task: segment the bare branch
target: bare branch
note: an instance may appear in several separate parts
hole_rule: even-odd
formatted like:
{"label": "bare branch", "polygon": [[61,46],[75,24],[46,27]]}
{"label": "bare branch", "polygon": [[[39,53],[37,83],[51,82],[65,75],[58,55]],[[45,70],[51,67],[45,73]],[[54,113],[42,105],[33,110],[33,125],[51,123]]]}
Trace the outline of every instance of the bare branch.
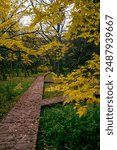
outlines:
{"label": "bare branch", "polygon": [[37,29],[36,31],[29,32],[25,32],[14,35],[9,38],[11,38],[24,35],[32,34],[36,34],[37,33]]}
{"label": "bare branch", "polygon": [[50,41],[52,41],[45,33],[43,30],[42,23],[40,21],[40,28],[43,35]]}

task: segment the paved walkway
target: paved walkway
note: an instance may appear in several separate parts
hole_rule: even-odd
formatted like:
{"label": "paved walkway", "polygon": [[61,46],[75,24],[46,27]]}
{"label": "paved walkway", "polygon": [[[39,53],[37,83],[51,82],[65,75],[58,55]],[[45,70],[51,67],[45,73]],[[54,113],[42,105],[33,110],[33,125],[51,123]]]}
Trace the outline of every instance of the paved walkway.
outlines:
{"label": "paved walkway", "polygon": [[60,96],[56,96],[58,97],[54,97],[49,99],[43,99],[42,103],[41,101],[41,106],[45,106],[52,105],[57,103],[64,102],[66,99],[66,97]]}
{"label": "paved walkway", "polygon": [[40,113],[42,96],[43,92],[44,81],[44,77],[43,76],[39,76],[34,82],[28,90],[21,98],[20,100],[16,105],[2,121],[0,124],[0,150],[34,150],[35,145],[36,143],[38,128],[38,118]]}
{"label": "paved walkway", "polygon": [[0,150],[34,150],[35,148],[37,137],[38,130],[39,124],[39,120],[41,110],[41,106],[46,106],[54,104],[65,101],[66,98],[61,96],[56,97],[42,100],[43,91],[44,83],[44,76],[39,76],[34,82],[28,90],[24,94],[20,99],[18,103],[15,106],[1,122],[0,125]]}

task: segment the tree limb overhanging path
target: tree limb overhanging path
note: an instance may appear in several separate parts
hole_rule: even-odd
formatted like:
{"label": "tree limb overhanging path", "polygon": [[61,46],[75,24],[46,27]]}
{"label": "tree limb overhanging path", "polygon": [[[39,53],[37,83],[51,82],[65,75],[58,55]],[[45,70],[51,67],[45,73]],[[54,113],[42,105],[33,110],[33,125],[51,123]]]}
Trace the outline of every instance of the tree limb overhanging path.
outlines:
{"label": "tree limb overhanging path", "polygon": [[37,137],[39,123],[38,118],[39,120],[41,110],[41,106],[51,105],[60,102],[62,102],[66,99],[62,97],[54,97],[56,98],[42,100],[44,83],[44,76],[38,76],[29,89],[24,94],[19,101],[15,106],[1,122],[0,125],[0,150],[34,150],[35,148]]}

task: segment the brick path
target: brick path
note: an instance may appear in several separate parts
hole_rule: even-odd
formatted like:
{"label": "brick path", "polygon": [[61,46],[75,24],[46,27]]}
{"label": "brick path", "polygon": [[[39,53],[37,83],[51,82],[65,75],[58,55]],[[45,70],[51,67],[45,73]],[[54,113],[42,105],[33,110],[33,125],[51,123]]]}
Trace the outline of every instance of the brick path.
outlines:
{"label": "brick path", "polygon": [[66,98],[61,96],[56,97],[42,100],[43,91],[44,83],[44,76],[39,76],[34,82],[28,90],[24,94],[16,105],[1,122],[0,125],[0,150],[34,150],[35,148],[37,137],[39,123],[38,118],[39,120],[41,110],[41,106],[46,106],[54,104],[65,101]]}
{"label": "brick path", "polygon": [[44,81],[44,77],[43,76],[39,76],[34,82],[28,90],[21,98],[20,100],[16,105],[2,121],[0,124],[0,150],[34,150],[35,145],[36,143],[38,128],[38,117],[40,113],[42,96],[43,92]]}
{"label": "brick path", "polygon": [[60,96],[56,96],[58,97],[54,97],[49,99],[43,99],[42,103],[41,101],[41,106],[45,106],[52,105],[57,103],[64,102],[66,99],[66,97]]}

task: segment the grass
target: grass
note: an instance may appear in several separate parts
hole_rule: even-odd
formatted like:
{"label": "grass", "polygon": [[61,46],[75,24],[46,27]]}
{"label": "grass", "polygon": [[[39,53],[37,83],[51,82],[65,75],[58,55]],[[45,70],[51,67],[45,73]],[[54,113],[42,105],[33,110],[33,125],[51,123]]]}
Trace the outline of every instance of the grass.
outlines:
{"label": "grass", "polygon": [[[34,80],[35,77],[41,75],[45,75],[45,73],[38,73],[40,74],[35,74],[30,77],[24,78],[23,76],[19,77],[8,78],[6,81],[0,81],[0,121],[8,112],[17,102],[22,94],[29,88],[31,84]],[[54,85],[54,83],[45,83],[44,91],[44,95],[43,98],[48,98],[61,95],[61,93],[51,92],[47,91],[47,88]],[[49,73],[50,74],[46,75],[45,80],[48,81],[52,81],[53,74]]]}
{"label": "grass", "polygon": [[[100,138],[99,137],[100,132],[99,125],[100,127],[99,118],[99,106],[96,106],[94,109],[93,106],[87,116],[80,118],[77,116],[76,112],[73,108],[73,105],[69,105],[55,104],[54,106],[42,108],[41,117],[40,116],[38,136],[37,139],[36,150],[91,150],[89,149],[95,150],[99,150],[99,142]],[[0,84],[0,118],[1,120],[16,103],[19,99],[22,94],[26,91],[33,81],[35,77],[29,77],[25,78],[21,77],[14,77],[16,78],[9,79],[6,81],[1,81]],[[45,83],[44,92],[44,94],[43,98],[49,98],[62,95],[62,93],[50,92],[46,89],[49,87],[54,85],[54,83]],[[46,76],[46,80],[50,81],[52,76],[53,75]]]}
{"label": "grass", "polygon": [[[57,104],[51,107],[44,107],[42,110],[39,125],[38,137],[37,138],[36,150],[88,150],[92,149],[95,150],[99,150],[100,148],[99,144],[100,138],[99,133],[100,135],[100,128],[99,130],[100,125],[99,116],[99,106],[90,109],[90,111],[87,116],[80,118],[78,116],[73,108],[73,105],[65,105]],[[48,91],[48,87],[54,86],[55,83],[45,83],[44,88],[44,93],[43,98],[49,98],[62,95],[62,93],[60,92],[53,92]],[[46,77],[46,81],[52,81],[52,75],[47,75]]]}
{"label": "grass", "polygon": [[14,77],[5,81],[0,81],[0,121],[8,112],[16,103],[19,99],[22,94],[26,91],[34,80],[34,77],[26,77],[28,78],[20,77]]}
{"label": "grass", "polygon": [[39,124],[39,129],[37,141],[36,150],[91,150],[89,149],[95,150],[99,150],[99,142],[100,138],[99,137],[100,132],[99,125],[100,127],[99,120],[99,107],[97,107],[94,109],[92,108],[87,116],[80,118],[77,115],[75,110],[74,110],[72,105],[66,105],[64,106],[60,104],[57,104],[51,107],[46,107],[42,109],[42,111]]}

